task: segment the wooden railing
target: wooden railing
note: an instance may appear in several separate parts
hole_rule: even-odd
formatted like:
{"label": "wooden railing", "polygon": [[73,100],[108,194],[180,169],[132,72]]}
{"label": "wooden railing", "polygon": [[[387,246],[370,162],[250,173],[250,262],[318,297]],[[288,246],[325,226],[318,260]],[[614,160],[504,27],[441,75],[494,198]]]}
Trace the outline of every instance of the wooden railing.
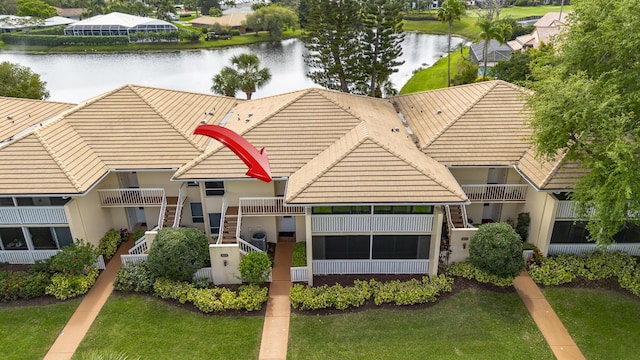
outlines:
{"label": "wooden railing", "polygon": [[[548,250],[548,255],[561,254],[559,253],[567,254],[582,255],[589,252],[595,251],[597,245],[594,243],[558,243],[554,244],[550,244]],[[616,243],[608,246],[607,249],[608,252],[620,251],[628,253],[633,256],[640,256],[640,243]]]}
{"label": "wooden railing", "polygon": [[428,273],[429,259],[421,259],[419,260],[313,260],[313,275],[326,274],[424,274]]}
{"label": "wooden railing", "polygon": [[348,232],[363,233],[376,232],[381,233],[385,232],[402,233],[428,233],[432,232],[433,215],[409,215],[369,214],[361,214],[357,215],[312,215],[312,233],[333,233]]}
{"label": "wooden railing", "polygon": [[138,189],[134,188],[124,188],[122,189],[108,189],[98,190],[99,198],[100,196],[101,206],[106,207],[140,206],[161,206],[165,198],[165,190],[161,188],[142,188]]}
{"label": "wooden railing", "polygon": [[285,205],[283,197],[253,197],[249,198],[239,198],[239,207],[245,215],[265,215],[298,214],[304,214],[306,209],[302,206],[293,206]]}
{"label": "wooden railing", "polygon": [[0,207],[0,224],[6,225],[13,224],[67,224],[68,222],[63,206],[20,206],[16,207]]}
{"label": "wooden railing", "polygon": [[468,185],[460,185],[470,201],[475,202],[525,202],[527,190],[529,186],[525,184],[466,184]]}

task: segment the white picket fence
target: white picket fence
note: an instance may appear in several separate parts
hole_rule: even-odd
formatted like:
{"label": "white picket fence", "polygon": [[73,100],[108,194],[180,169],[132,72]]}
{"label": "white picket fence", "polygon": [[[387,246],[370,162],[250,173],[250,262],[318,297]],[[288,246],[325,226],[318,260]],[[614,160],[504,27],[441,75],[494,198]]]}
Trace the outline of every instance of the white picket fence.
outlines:
{"label": "white picket fence", "polygon": [[[597,250],[596,249],[596,243],[580,243],[572,244],[567,243],[563,244],[550,244],[548,250],[548,255],[563,254],[569,254],[580,255]],[[608,252],[620,251],[628,253],[633,256],[640,256],[640,243],[615,243],[617,244],[612,244],[607,247]]]}
{"label": "white picket fence", "polygon": [[304,282],[308,281],[308,268],[306,267],[291,267],[290,270],[291,282]]}
{"label": "white picket fence", "polygon": [[315,260],[312,262],[314,275],[336,274],[424,274],[428,273],[429,259],[422,259],[420,260]]}

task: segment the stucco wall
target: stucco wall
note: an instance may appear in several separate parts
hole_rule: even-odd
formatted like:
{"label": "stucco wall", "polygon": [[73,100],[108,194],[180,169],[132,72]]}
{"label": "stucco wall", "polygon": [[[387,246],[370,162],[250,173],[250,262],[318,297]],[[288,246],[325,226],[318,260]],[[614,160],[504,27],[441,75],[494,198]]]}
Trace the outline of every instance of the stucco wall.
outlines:
{"label": "stucco wall", "polygon": [[247,241],[251,241],[251,236],[254,232],[261,231],[267,232],[267,242],[277,242],[277,225],[278,217],[274,216],[242,216],[241,232],[241,236]]}
{"label": "stucco wall", "polygon": [[240,197],[275,197],[274,182],[268,183],[255,180],[239,180],[235,181],[225,181],[225,194],[229,206],[238,206]]}
{"label": "stucco wall", "polygon": [[450,168],[449,170],[456,179],[460,185],[467,184],[486,184],[488,175],[488,168]]}
{"label": "stucco wall", "polygon": [[531,189],[527,193],[526,203],[521,210],[524,212],[529,212],[531,221],[530,222],[528,238],[528,242],[535,244],[543,253],[546,253],[551,236],[555,217],[555,213],[558,201],[550,194],[543,192],[538,192]]}
{"label": "stucco wall", "polygon": [[121,227],[113,225],[112,217],[110,209],[101,207],[97,190],[93,190],[86,195],[74,198],[65,205],[65,211],[67,215],[71,232],[74,239],[82,239],[97,246],[101,238],[109,229],[117,227],[118,229]]}

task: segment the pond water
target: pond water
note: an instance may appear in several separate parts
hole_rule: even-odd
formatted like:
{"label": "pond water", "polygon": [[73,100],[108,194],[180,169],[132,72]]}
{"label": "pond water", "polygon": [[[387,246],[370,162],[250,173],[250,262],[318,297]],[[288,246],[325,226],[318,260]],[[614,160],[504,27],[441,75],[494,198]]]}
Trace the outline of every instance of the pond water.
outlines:
{"label": "pond water", "polygon": [[[261,61],[261,66],[270,68],[272,79],[268,84],[258,90],[252,97],[257,98],[317,86],[305,76],[308,70],[303,60],[304,46],[297,38],[282,41],[256,44],[222,49],[155,53],[89,54],[65,54],[37,55],[13,53],[0,53],[0,62],[8,61],[27,66],[40,75],[50,93],[49,100],[77,103],[126,84],[132,84],[203,93],[210,93],[211,79],[223,66],[230,65],[229,60],[233,55],[249,52],[257,54]],[[447,35],[435,35],[407,33],[403,45],[403,54],[401,58],[405,62],[391,78],[395,88],[399,90],[410,78],[414,70],[431,65],[446,53]],[[459,38],[452,38],[452,49],[464,40]],[[244,94],[239,93],[238,97],[244,98]]]}

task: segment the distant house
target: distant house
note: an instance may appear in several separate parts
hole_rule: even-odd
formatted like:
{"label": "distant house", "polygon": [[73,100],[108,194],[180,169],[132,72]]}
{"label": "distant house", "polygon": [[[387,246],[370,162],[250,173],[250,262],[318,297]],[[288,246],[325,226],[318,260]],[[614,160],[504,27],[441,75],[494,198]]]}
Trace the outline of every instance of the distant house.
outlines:
{"label": "distant house", "polygon": [[[487,66],[491,67],[498,63],[497,62],[505,60],[509,60],[511,56],[512,50],[509,46],[505,44],[500,44],[497,40],[491,39],[487,51]],[[470,52],[471,59],[477,64],[482,65],[484,64],[484,58],[483,54],[485,40],[478,42],[471,45]]]}
{"label": "distant house", "polygon": [[75,23],[65,29],[64,34],[70,36],[104,36],[127,35],[139,32],[161,32],[178,31],[177,27],[171,23],[153,18],[142,17],[115,12],[107,14],[98,15]]}
{"label": "distant house", "polygon": [[517,51],[529,48],[537,48],[541,42],[547,43],[553,40],[553,38],[559,34],[566,23],[568,14],[567,12],[548,12],[534,24],[534,29],[531,33],[520,36],[513,40],[508,42],[507,44],[512,50]]}
{"label": "distant house", "polygon": [[243,33],[246,31],[245,26],[246,19],[247,13],[231,13],[220,17],[204,16],[199,17],[191,21],[192,26],[196,27],[205,28],[210,28],[217,24],[230,29],[238,30]]}
{"label": "distant house", "polygon": [[13,32],[28,31],[34,28],[40,28],[51,27],[61,25],[67,25],[75,22],[77,20],[73,20],[57,16],[46,19],[33,18],[28,16],[23,17],[11,15],[0,15],[0,32]]}
{"label": "distant house", "polygon": [[61,8],[55,7],[56,10],[58,14],[58,16],[79,21],[80,20],[82,15],[86,10],[85,8]]}

